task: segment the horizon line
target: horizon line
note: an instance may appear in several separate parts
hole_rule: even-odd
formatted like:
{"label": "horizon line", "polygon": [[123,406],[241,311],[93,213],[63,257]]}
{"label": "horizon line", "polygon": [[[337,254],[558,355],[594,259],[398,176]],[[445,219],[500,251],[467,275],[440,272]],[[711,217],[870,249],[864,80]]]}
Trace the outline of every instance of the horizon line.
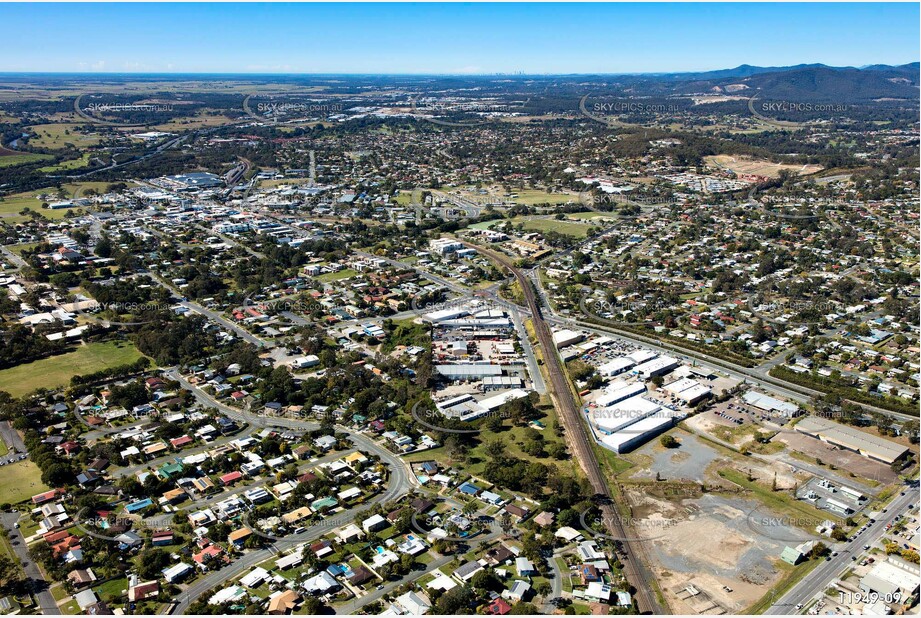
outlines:
{"label": "horizon line", "polygon": [[258,72],[224,71],[12,71],[0,70],[0,75],[26,76],[30,75],[59,76],[207,76],[211,75],[222,76],[335,76],[358,77],[372,76],[381,77],[546,77],[676,75],[730,71],[744,66],[771,69],[788,69],[793,67],[814,68],[847,69],[863,70],[872,66],[885,66],[896,68],[921,63],[921,59],[895,64],[875,63],[871,64],[838,66],[821,63],[802,63],[795,65],[763,66],[744,63],[726,68],[677,71],[596,72],[558,72],[554,73],[518,72],[481,72],[473,73],[451,72],[387,72]]}

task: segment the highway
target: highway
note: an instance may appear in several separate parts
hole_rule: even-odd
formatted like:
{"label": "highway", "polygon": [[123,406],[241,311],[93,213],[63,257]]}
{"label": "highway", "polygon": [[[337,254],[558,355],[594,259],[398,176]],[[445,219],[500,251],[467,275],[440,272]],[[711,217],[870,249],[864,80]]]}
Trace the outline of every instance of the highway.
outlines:
{"label": "highway", "polygon": [[[622,539],[630,538],[613,503],[611,492],[599,466],[581,418],[579,406],[574,397],[549,327],[544,319],[533,288],[529,279],[520,269],[514,267],[507,256],[471,243],[464,244],[481,253],[503,267],[511,271],[519,283],[530,311],[538,341],[543,351],[544,360],[550,380],[550,394],[555,402],[571,448],[588,478],[596,495],[601,497],[600,506],[605,524],[613,536]],[[640,612],[663,614],[667,611],[660,606],[651,585],[656,580],[646,565],[648,561],[642,544],[635,541],[622,540],[625,555],[624,574],[633,589]]]}
{"label": "highway", "polygon": [[909,504],[917,504],[918,494],[916,487],[905,490],[905,496],[897,495],[888,506],[886,513],[880,513],[873,524],[862,533],[855,536],[853,541],[834,545],[832,549],[839,552],[838,556],[822,563],[802,579],[766,611],[765,615],[789,615],[801,613],[797,605],[805,605],[831,585],[842,572],[853,567],[852,556],[858,556],[864,551],[863,546],[876,544],[886,533],[886,526],[898,514],[907,514]]}

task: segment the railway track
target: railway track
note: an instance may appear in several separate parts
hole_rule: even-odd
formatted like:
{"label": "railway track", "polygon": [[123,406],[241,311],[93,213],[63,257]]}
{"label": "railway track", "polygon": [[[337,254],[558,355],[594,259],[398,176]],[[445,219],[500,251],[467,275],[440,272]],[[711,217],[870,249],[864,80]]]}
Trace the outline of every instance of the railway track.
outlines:
{"label": "railway track", "polygon": [[632,540],[627,527],[617,511],[611,492],[602,473],[580,415],[580,408],[573,395],[561,360],[557,352],[551,330],[542,317],[542,310],[530,281],[505,255],[478,245],[464,242],[465,245],[479,252],[510,271],[518,282],[531,313],[537,339],[544,352],[544,357],[550,379],[550,394],[557,406],[570,445],[599,500],[604,524],[611,536],[620,539],[625,576],[633,588],[640,613],[665,614],[650,583],[656,580],[646,565],[648,561],[645,550],[640,542]]}

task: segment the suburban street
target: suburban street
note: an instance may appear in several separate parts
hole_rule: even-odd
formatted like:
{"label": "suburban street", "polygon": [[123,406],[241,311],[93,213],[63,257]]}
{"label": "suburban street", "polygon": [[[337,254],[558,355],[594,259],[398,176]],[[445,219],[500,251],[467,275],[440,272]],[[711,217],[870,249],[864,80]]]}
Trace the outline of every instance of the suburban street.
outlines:
{"label": "suburban street", "polygon": [[29,555],[25,540],[19,529],[14,526],[21,516],[19,512],[0,514],[0,521],[8,532],[12,548],[23,568],[23,572],[28,579],[34,595],[38,602],[42,614],[49,615],[57,615],[61,613],[49,589],[49,584],[42,574],[39,568]]}

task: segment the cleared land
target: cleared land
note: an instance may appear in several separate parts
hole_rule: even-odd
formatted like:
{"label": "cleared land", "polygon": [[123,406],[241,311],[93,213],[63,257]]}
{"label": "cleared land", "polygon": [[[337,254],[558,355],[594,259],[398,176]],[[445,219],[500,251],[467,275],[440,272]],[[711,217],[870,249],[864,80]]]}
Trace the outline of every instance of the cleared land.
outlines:
{"label": "cleared land", "polygon": [[16,398],[40,388],[57,388],[68,384],[72,376],[88,374],[107,368],[131,363],[139,359],[142,355],[129,341],[110,341],[83,345],[71,352],[14,367],[0,371],[0,390],[5,390]]}
{"label": "cleared land", "polygon": [[48,155],[29,153],[20,153],[16,151],[10,150],[0,147],[0,168],[6,167],[10,167],[18,165],[51,159],[52,157]]}
{"label": "cleared land", "polygon": [[41,480],[41,474],[39,468],[28,459],[4,466],[0,475],[0,504],[5,503],[14,504],[27,499],[34,495],[50,489]]}
{"label": "cleared land", "polygon": [[36,135],[29,140],[30,145],[37,148],[62,149],[69,143],[78,148],[97,145],[101,140],[101,136],[94,134],[85,134],[80,132],[77,124],[62,123],[58,124],[38,125],[30,127],[26,130]]}
{"label": "cleared land", "polygon": [[739,174],[749,174],[770,177],[778,177],[781,170],[789,170],[801,175],[813,174],[824,169],[821,165],[802,165],[780,164],[761,159],[755,159],[744,157],[738,157],[730,155],[716,155],[705,157],[706,163]]}
{"label": "cleared land", "polygon": [[57,164],[43,167],[38,170],[42,172],[53,172],[71,170],[85,167],[89,164],[91,155],[89,153],[85,153],[80,158],[67,160]]}

